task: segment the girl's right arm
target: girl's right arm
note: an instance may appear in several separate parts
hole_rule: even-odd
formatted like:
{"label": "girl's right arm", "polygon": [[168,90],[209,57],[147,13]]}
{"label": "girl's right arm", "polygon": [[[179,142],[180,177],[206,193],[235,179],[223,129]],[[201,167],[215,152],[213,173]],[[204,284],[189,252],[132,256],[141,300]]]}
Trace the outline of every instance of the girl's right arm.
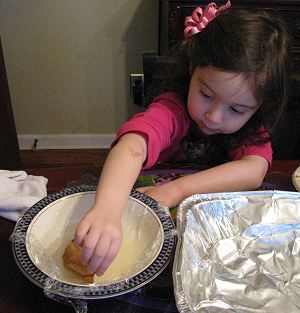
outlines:
{"label": "girl's right arm", "polygon": [[106,160],[102,170],[93,206],[89,212],[82,219],[75,232],[75,240],[82,248],[82,262],[87,265],[90,271],[99,275],[103,274],[116,256],[120,248],[122,240],[122,235],[121,220],[123,211],[127,203],[130,192],[139,174],[143,164],[147,156],[147,145],[146,140],[142,135],[135,133],[129,133],[122,136],[110,152]]}

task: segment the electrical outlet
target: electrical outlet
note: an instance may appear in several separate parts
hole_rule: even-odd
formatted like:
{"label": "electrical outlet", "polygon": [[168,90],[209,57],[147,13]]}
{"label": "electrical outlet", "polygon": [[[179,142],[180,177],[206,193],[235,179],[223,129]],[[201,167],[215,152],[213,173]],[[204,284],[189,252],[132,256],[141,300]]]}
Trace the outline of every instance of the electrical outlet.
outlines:
{"label": "electrical outlet", "polygon": [[131,97],[134,97],[135,94],[139,94],[143,96],[144,92],[144,74],[130,74],[130,93]]}

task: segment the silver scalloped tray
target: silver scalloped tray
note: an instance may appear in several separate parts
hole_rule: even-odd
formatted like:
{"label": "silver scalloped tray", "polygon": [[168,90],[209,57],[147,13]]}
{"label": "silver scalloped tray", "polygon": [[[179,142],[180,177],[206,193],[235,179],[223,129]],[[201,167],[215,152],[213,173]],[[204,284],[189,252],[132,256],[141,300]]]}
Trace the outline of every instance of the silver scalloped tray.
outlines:
{"label": "silver scalloped tray", "polygon": [[[49,267],[44,270],[42,262],[49,262],[41,260],[45,257],[43,255],[36,257],[28,244],[28,240],[29,232],[37,221],[38,217],[44,215],[41,213],[51,210],[51,207],[58,203],[62,203],[67,199],[87,194],[95,194],[96,186],[76,186],[78,187],[69,188],[53,194],[49,195],[30,208],[17,223],[12,237],[12,247],[15,260],[19,268],[25,276],[35,284],[42,288],[48,288],[51,293],[72,298],[87,299],[96,299],[112,297],[126,293],[141,287],[159,275],[168,264],[172,254],[175,249],[176,239],[173,232],[175,227],[171,217],[167,214],[163,214],[157,203],[149,197],[143,194],[133,190],[131,193],[130,198],[145,210],[157,220],[160,225],[158,229],[162,229],[162,241],[158,253],[154,254],[153,260],[146,267],[138,271],[135,275],[127,277],[122,281],[114,281],[110,284],[100,285],[79,285],[71,281],[61,280],[59,276],[52,275],[55,271],[55,269],[49,271]],[[48,236],[53,236],[55,229],[53,229],[53,233],[44,233]],[[42,241],[38,245],[43,246]]]}

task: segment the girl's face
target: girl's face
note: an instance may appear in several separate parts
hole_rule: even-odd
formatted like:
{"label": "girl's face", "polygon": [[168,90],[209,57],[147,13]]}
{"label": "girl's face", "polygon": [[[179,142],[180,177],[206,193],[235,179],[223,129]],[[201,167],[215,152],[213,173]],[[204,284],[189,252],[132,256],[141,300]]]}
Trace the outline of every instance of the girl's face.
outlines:
{"label": "girl's face", "polygon": [[191,117],[205,135],[224,134],[230,134],[239,130],[251,117],[258,110],[258,104],[251,90],[250,82],[240,74],[233,73],[219,70],[210,66],[205,68],[197,67],[193,72],[190,84],[187,104],[189,113]]}

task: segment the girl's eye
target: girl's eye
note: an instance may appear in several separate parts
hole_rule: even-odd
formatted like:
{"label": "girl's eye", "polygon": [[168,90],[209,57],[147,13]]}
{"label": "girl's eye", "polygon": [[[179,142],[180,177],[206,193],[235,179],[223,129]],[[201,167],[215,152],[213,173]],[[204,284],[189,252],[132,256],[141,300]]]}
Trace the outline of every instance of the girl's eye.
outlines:
{"label": "girl's eye", "polygon": [[202,96],[204,96],[206,98],[211,99],[212,97],[212,96],[208,94],[203,91],[201,91]]}
{"label": "girl's eye", "polygon": [[233,107],[231,107],[231,111],[237,114],[241,114],[240,115],[244,113],[245,112],[239,111]]}

